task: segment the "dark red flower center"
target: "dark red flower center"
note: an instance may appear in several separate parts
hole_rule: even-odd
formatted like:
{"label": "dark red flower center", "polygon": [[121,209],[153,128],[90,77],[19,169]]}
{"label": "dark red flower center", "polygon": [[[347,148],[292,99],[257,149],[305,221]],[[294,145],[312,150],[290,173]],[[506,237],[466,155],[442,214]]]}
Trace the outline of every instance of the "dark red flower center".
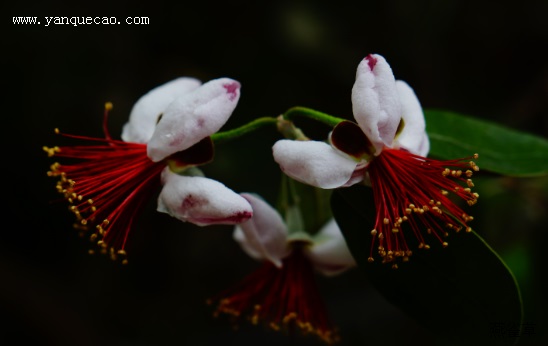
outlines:
{"label": "dark red flower center", "polygon": [[[370,162],[367,168],[376,203],[376,221],[371,233],[373,237],[370,261],[374,261],[372,255],[376,242],[378,253],[384,262],[392,263],[396,267],[395,261],[399,258],[406,261],[412,253],[406,239],[411,232],[418,242],[418,249],[429,249],[428,239],[435,238],[445,247],[449,244],[443,239],[448,236],[450,230],[458,232],[463,229],[470,233],[469,221],[474,220],[458,204],[459,199],[470,205],[476,204],[479,195],[471,190],[474,185],[470,177],[480,168],[470,159],[477,158],[477,154],[472,157],[443,161],[433,160],[416,155],[402,149],[386,148]],[[402,228],[403,224],[410,226]]]}
{"label": "dark red flower center", "polygon": [[290,255],[283,259],[282,267],[278,268],[270,262],[265,261],[260,268],[246,277],[238,284],[222,292],[214,298],[208,300],[208,304],[217,304],[215,316],[222,314],[230,315],[235,323],[245,318],[255,325],[262,324],[276,331],[283,330],[291,334],[299,331],[303,334],[314,334],[326,343],[331,344],[338,341],[338,336],[327,317],[326,309],[317,288],[313,266],[303,253],[301,243],[293,243],[294,249]]}
{"label": "dark red flower center", "polygon": [[95,145],[70,146],[45,148],[49,155],[76,161],[72,163],[54,163],[48,173],[49,176],[58,177],[57,189],[70,204],[69,208],[76,216],[75,228],[84,234],[89,233],[90,240],[99,246],[101,252],[109,255],[114,259],[121,255],[125,264],[126,245],[133,223],[151,196],[159,188],[161,171],[165,168],[165,162],[154,163],[147,157],[145,144],[129,143],[117,140],[85,137],[62,134],[67,137],[96,142]]}
{"label": "dark red flower center", "polygon": [[174,154],[163,161],[153,162],[148,158],[146,144],[126,142],[112,139],[107,128],[108,114],[113,105],[106,103],[103,123],[105,138],[79,136],[56,132],[62,136],[87,142],[83,145],[44,148],[48,155],[64,159],[65,163],[54,163],[48,173],[49,176],[58,177],[57,189],[70,204],[69,208],[76,216],[75,228],[81,231],[81,235],[89,233],[90,240],[98,246],[101,253],[109,254],[112,259],[120,258],[126,264],[126,245],[135,221],[147,203],[161,186],[161,172],[166,166],[166,161],[177,172],[189,167],[209,162],[213,156],[213,145],[209,136],[195,145],[183,151]]}

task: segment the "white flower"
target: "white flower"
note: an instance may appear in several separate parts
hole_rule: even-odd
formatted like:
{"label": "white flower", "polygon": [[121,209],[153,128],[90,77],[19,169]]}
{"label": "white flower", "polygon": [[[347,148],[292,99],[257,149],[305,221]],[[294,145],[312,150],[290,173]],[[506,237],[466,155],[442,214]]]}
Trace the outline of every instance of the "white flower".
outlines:
{"label": "white flower", "polygon": [[209,300],[209,304],[216,304],[215,316],[227,313],[235,323],[244,320],[250,321],[254,324],[262,324],[274,330],[284,330],[292,333],[300,332],[306,335],[315,335],[328,344],[333,344],[339,340],[338,332],[330,320],[315,279],[315,271],[330,276],[338,274],[356,265],[334,220],[329,221],[318,234],[312,237],[304,234],[288,234],[288,228],[277,211],[259,197],[251,194],[241,194],[253,207],[254,213],[253,217],[235,227],[234,238],[250,256],[262,262],[260,266],[237,284],[224,290]]}
{"label": "white flower", "polygon": [[[215,79],[202,85],[198,80],[190,78],[179,78],[156,88],[141,97],[134,106],[128,123],[123,127],[122,140],[113,140],[106,129],[105,138],[92,138],[58,133],[73,138],[92,141],[95,145],[87,145],[44,148],[48,155],[74,159],[77,163],[67,165],[55,163],[48,175],[60,178],[57,188],[71,205],[70,209],[77,217],[76,228],[91,232],[90,239],[98,245],[102,253],[108,253],[114,258],[125,253],[126,243],[135,220],[149,198],[163,185],[158,198],[158,211],[166,213],[178,219],[199,225],[222,224],[236,224],[252,217],[252,206],[241,196],[217,181],[203,177],[195,166],[208,162],[213,158],[213,144],[209,136],[218,131],[231,115],[237,104],[240,93],[240,83],[228,78]],[[112,104],[106,104],[105,122]],[[184,176],[169,171],[171,167]]]}
{"label": "white flower", "polygon": [[[425,158],[429,150],[429,141],[425,128],[425,121],[419,101],[411,88],[404,82],[395,79],[389,66],[383,57],[376,55],[369,55],[359,64],[352,92],[353,111],[356,122],[342,121],[335,126],[329,137],[330,145],[324,142],[280,140],[273,147],[274,158],[287,175],[299,181],[325,189],[344,187],[364,181],[371,185],[375,206],[375,221],[370,230],[372,243],[369,261],[373,261],[373,251],[377,250],[384,263],[391,263],[397,268],[396,260],[407,261],[412,253],[406,238],[408,234],[416,239],[419,249],[429,249],[428,239],[434,239],[445,247],[449,243],[442,239],[449,235],[449,231],[471,230],[467,223],[473,219],[456,202],[448,197],[450,193],[472,205],[476,203],[479,195],[471,190],[474,185],[470,177],[478,168],[471,159],[478,155],[444,161]],[[409,223],[411,232],[402,227],[402,223]]]}

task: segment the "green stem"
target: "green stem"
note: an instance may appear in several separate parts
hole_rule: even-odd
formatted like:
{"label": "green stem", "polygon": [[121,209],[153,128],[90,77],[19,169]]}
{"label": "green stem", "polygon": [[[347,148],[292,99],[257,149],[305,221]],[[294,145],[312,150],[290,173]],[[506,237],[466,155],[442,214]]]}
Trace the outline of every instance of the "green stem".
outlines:
{"label": "green stem", "polygon": [[298,107],[293,107],[288,110],[283,114],[283,118],[291,121],[296,118],[304,116],[321,122],[333,127],[340,123],[341,121],[345,121],[346,119],[335,117],[328,114],[317,111],[309,108],[297,106]]}
{"label": "green stem", "polygon": [[271,125],[277,126],[277,119],[272,117],[261,117],[254,120],[246,124],[234,129],[229,130],[222,132],[218,132],[212,135],[211,138],[214,143],[217,143],[230,140],[236,138],[253,131],[261,127]]}

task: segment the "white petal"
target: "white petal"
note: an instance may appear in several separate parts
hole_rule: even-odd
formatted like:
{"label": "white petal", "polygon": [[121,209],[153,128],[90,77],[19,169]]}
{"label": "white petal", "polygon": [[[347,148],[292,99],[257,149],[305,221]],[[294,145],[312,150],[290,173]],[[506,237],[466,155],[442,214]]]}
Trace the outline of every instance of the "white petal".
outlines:
{"label": "white petal", "polygon": [[125,142],[143,143],[147,143],[152,135],[159,117],[165,110],[170,103],[178,97],[183,95],[197,88],[201,85],[200,81],[196,79],[187,77],[181,77],[154,88],[140,98],[134,105],[130,114],[129,121],[124,125],[121,137]]}
{"label": "white petal", "polygon": [[193,91],[174,100],[165,111],[152,136],[147,147],[147,153],[150,159],[157,162],[174,153],[189,148],[204,138],[218,131],[226,122],[231,115],[237,104],[240,94],[240,82],[227,78],[220,78],[208,82]]}
{"label": "white petal", "polygon": [[416,154],[424,157],[428,157],[427,156],[429,152],[430,146],[429,138],[426,132],[425,132],[421,141],[417,149]]}
{"label": "white petal", "polygon": [[282,258],[288,255],[287,238],[287,228],[282,218],[277,211],[262,199],[250,194],[241,194],[252,205],[253,211],[253,217],[247,221],[241,224],[235,229],[234,238],[251,257],[258,259],[265,259],[270,261],[278,267],[282,266]]}
{"label": "white petal", "polygon": [[356,265],[356,263],[348,248],[345,240],[335,220],[331,219],[320,231],[314,238],[314,242],[312,246],[307,249],[307,255],[313,263],[318,271],[328,276],[336,275]]}
{"label": "white petal", "polygon": [[375,147],[377,155],[382,150],[383,146],[391,146],[399,124],[401,115],[401,110],[399,97],[397,91],[394,77],[391,68],[382,56],[374,54],[368,56],[361,61],[357,69],[356,80],[352,90],[352,101],[354,117],[361,128]]}
{"label": "white petal", "polygon": [[351,159],[340,154],[327,143],[318,141],[306,141],[280,140],[273,145],[273,153],[274,159],[280,166],[282,171],[289,176],[294,179],[310,185],[326,189],[330,189],[340,187],[349,181],[358,163]]}
{"label": "white petal", "polygon": [[251,206],[245,199],[221,183],[217,181],[203,177],[193,176],[181,176],[171,172],[166,168],[162,173],[162,179],[164,186],[158,199],[158,205],[157,210],[168,214],[182,221],[187,221],[200,226],[216,224],[237,224],[248,220],[253,214]]}
{"label": "white petal", "polygon": [[402,107],[402,117],[404,121],[404,126],[401,133],[396,137],[395,145],[402,147],[415,154],[422,155],[420,150],[424,147],[423,143],[425,134],[425,120],[421,105],[413,90],[406,82],[398,80],[396,84]]}
{"label": "white petal", "polygon": [[260,261],[265,259],[265,256],[260,252],[252,245],[250,243],[247,239],[245,234],[240,226],[241,225],[236,225],[233,234],[233,238],[249,256],[256,260]]}

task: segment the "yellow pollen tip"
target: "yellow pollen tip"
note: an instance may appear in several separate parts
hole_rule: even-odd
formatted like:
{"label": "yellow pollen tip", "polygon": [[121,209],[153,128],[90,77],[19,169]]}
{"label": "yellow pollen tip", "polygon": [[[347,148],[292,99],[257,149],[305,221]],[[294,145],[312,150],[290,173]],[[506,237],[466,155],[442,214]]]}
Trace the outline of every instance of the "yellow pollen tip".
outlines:
{"label": "yellow pollen tip", "polygon": [[377,234],[377,230],[375,229],[374,228],[371,232],[371,235],[374,236]]}
{"label": "yellow pollen tip", "polygon": [[55,128],[54,131],[55,134],[59,134],[60,132],[59,128]]}
{"label": "yellow pollen tip", "polygon": [[386,225],[390,224],[389,223],[389,219],[388,218],[384,218],[383,223]]}
{"label": "yellow pollen tip", "polygon": [[112,110],[113,106],[114,105],[110,102],[106,102],[104,106],[106,111],[108,111]]}

